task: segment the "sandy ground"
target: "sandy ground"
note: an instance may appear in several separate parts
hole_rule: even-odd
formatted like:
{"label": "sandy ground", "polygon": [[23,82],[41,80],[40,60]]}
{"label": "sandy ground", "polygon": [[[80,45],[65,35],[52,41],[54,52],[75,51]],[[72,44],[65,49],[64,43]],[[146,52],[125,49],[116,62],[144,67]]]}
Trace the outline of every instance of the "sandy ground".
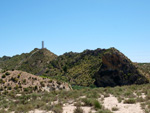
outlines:
{"label": "sandy ground", "polygon": [[[103,106],[108,109],[114,113],[144,113],[144,112],[141,107],[140,104],[141,103],[131,104],[124,104],[123,102],[119,103],[117,99],[117,98],[112,95],[108,96],[110,97],[104,98],[103,102]],[[72,103],[67,103],[63,105],[63,113],[74,113],[74,111],[76,108],[73,103],[71,104]],[[91,111],[93,113],[97,112],[91,109],[93,108],[89,107],[80,107],[83,109],[84,113],[89,113]],[[55,113],[52,111],[47,112],[42,110],[37,110],[37,109],[33,111],[28,112],[31,113]],[[116,111],[112,111],[112,108],[118,108],[118,110]],[[144,93],[142,96],[143,97],[145,97]],[[98,99],[101,100],[101,99],[102,98]]]}
{"label": "sandy ground", "polygon": [[111,96],[106,98],[105,97],[103,106],[106,106],[104,107],[112,111],[112,107],[113,108],[117,108],[120,110],[116,111],[113,111],[115,113],[144,113],[144,112],[141,108],[140,103],[132,104],[124,104],[123,102],[121,103],[118,102],[117,98],[112,95],[109,95]]}
{"label": "sandy ground", "polygon": [[[74,111],[76,108],[73,104],[71,105],[65,105],[63,108],[63,113],[74,113]],[[91,111],[93,113],[95,113],[95,111],[91,110],[91,107],[80,107],[83,109],[84,113],[89,113]]]}
{"label": "sandy ground", "polygon": [[55,113],[52,111],[47,112],[42,110],[37,110],[37,109],[33,111],[28,112],[31,113]]}
{"label": "sandy ground", "polygon": [[[77,108],[73,105],[65,105],[63,108],[63,113],[74,113],[74,110]],[[36,110],[28,112],[31,113],[55,113],[53,111],[45,112],[47,111],[39,110]],[[89,107],[81,107],[84,111],[84,113],[89,113],[91,110],[91,108]],[[95,113],[95,111],[91,112],[94,113]]]}

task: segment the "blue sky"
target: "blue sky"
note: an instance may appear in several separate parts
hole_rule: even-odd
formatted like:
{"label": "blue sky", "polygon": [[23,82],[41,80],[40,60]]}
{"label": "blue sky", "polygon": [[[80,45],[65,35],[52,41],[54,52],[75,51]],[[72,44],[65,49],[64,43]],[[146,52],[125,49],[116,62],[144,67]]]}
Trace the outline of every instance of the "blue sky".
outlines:
{"label": "blue sky", "polygon": [[58,55],[71,51],[76,52],[80,52],[86,49],[107,48],[112,47],[116,48],[122,52],[134,62],[150,62],[150,6],[150,0],[0,0],[0,58],[4,55],[11,56],[25,52],[29,52],[35,48],[41,48],[41,41],[44,40],[46,48]]}

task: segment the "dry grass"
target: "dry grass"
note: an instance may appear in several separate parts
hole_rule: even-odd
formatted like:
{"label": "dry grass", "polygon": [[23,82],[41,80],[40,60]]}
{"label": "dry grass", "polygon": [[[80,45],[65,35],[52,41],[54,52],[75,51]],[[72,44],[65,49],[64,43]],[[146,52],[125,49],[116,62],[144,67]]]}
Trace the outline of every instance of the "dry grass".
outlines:
{"label": "dry grass", "polygon": [[[8,91],[4,89],[3,93],[0,93],[0,108],[1,108],[0,112],[4,112],[5,113],[13,111],[18,112],[26,112],[31,111],[37,109],[48,111],[52,111],[60,113],[63,111],[63,104],[69,103],[74,105],[78,107],[77,111],[83,112],[82,111],[82,110],[78,108],[85,106],[89,106],[93,109],[97,111],[97,113],[111,113],[111,111],[116,111],[120,109],[118,108],[113,108],[110,110],[105,109],[102,102],[103,102],[104,98],[108,98],[111,94],[112,95],[119,99],[117,101],[131,104],[135,104],[136,102],[140,102],[141,104],[142,109],[147,113],[149,113],[150,111],[150,92],[148,89],[150,88],[150,84],[146,84],[144,85],[138,85],[124,86],[120,87],[118,86],[113,88],[109,87],[105,88],[88,88],[76,89],[69,91],[55,91],[47,92],[43,91],[43,92],[40,91],[34,92],[29,88],[25,89],[28,91],[24,92],[24,91],[18,93],[19,85],[15,90],[11,91],[12,90]],[[11,77],[11,73],[9,76],[9,74],[5,77]],[[21,75],[20,73],[20,79],[21,77],[22,73]],[[53,81],[48,81],[51,82]],[[84,98],[79,98],[82,97]]]}

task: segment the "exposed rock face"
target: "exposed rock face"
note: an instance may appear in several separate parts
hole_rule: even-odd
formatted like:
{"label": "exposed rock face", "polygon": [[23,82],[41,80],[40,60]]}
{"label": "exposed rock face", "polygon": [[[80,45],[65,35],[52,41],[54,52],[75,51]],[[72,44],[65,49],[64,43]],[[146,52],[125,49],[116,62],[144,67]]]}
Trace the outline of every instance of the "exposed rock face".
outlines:
{"label": "exposed rock face", "polygon": [[18,71],[14,70],[16,71],[9,71],[4,73],[0,73],[0,82],[1,82],[0,86],[0,90],[2,91],[6,90],[8,91],[12,90],[25,91],[29,90],[34,92],[41,91],[48,91],[48,92],[56,90],[71,90],[71,86],[69,84],[61,82],[55,80],[47,79],[49,78],[44,78],[33,75],[26,72]]}
{"label": "exposed rock face", "polygon": [[95,82],[96,86],[101,87],[101,86],[104,87],[109,86],[126,85],[137,84],[148,83],[148,80],[142,75],[138,72],[136,68],[130,60],[125,56],[117,50],[113,48],[112,48],[111,52],[104,54],[103,53],[102,60],[102,65],[98,72],[95,75],[96,82],[95,80]]}

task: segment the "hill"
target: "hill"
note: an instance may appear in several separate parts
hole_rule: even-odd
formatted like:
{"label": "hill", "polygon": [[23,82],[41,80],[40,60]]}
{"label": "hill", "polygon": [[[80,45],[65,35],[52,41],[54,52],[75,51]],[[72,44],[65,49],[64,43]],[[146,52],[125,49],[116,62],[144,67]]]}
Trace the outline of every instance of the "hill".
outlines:
{"label": "hill", "polygon": [[65,54],[58,57],[54,60],[50,62],[46,71],[45,70],[45,75],[53,77],[58,79],[62,79],[66,81],[69,81],[72,85],[87,86],[107,87],[108,86],[115,86],[119,85],[120,86],[124,85],[139,84],[148,83],[148,82],[147,78],[142,75],[137,69],[133,63],[123,54],[116,49],[115,48],[111,48],[109,49],[102,49],[90,50],[86,50],[81,53],[76,53],[70,52]]}
{"label": "hill", "polygon": [[4,56],[1,58],[0,59],[0,63],[6,61],[10,59],[12,57]]}
{"label": "hill", "polygon": [[140,72],[144,75],[150,80],[150,63],[136,63],[136,65]]}
{"label": "hill", "polygon": [[29,53],[13,56],[15,57],[7,58],[0,58],[4,60],[0,63],[0,68],[15,69],[21,70],[30,73],[37,75],[50,76],[48,77],[54,78],[58,80],[62,80],[66,82],[68,82],[73,85],[93,87],[102,87],[113,86],[111,87],[118,86],[136,84],[142,84],[150,82],[148,80],[138,68],[122,53],[116,49],[115,48],[105,49],[101,49],[99,48],[95,50],[86,50],[80,53],[76,53],[72,52],[66,53],[60,56],[57,56],[53,53],[46,49],[35,49]]}
{"label": "hill", "polygon": [[6,59],[5,61],[3,56],[0,60],[1,61],[3,61],[0,64],[0,68],[5,69],[11,70],[14,69],[25,71],[33,74],[37,74],[42,71],[43,71],[45,67],[49,62],[57,57],[55,54],[44,48],[45,49],[39,49],[35,48],[34,50],[29,53],[24,53],[20,55],[12,56],[14,57],[4,58]]}
{"label": "hill", "polygon": [[15,71],[9,71],[1,73],[0,74],[0,89],[1,93],[4,93],[13,91],[17,91],[18,93],[21,92],[37,92],[46,91],[50,92],[48,91],[60,90],[64,89],[65,90],[69,90],[72,88],[69,85],[69,84],[61,82],[55,80],[47,79],[49,78],[44,78],[33,75],[26,72],[14,70]]}

